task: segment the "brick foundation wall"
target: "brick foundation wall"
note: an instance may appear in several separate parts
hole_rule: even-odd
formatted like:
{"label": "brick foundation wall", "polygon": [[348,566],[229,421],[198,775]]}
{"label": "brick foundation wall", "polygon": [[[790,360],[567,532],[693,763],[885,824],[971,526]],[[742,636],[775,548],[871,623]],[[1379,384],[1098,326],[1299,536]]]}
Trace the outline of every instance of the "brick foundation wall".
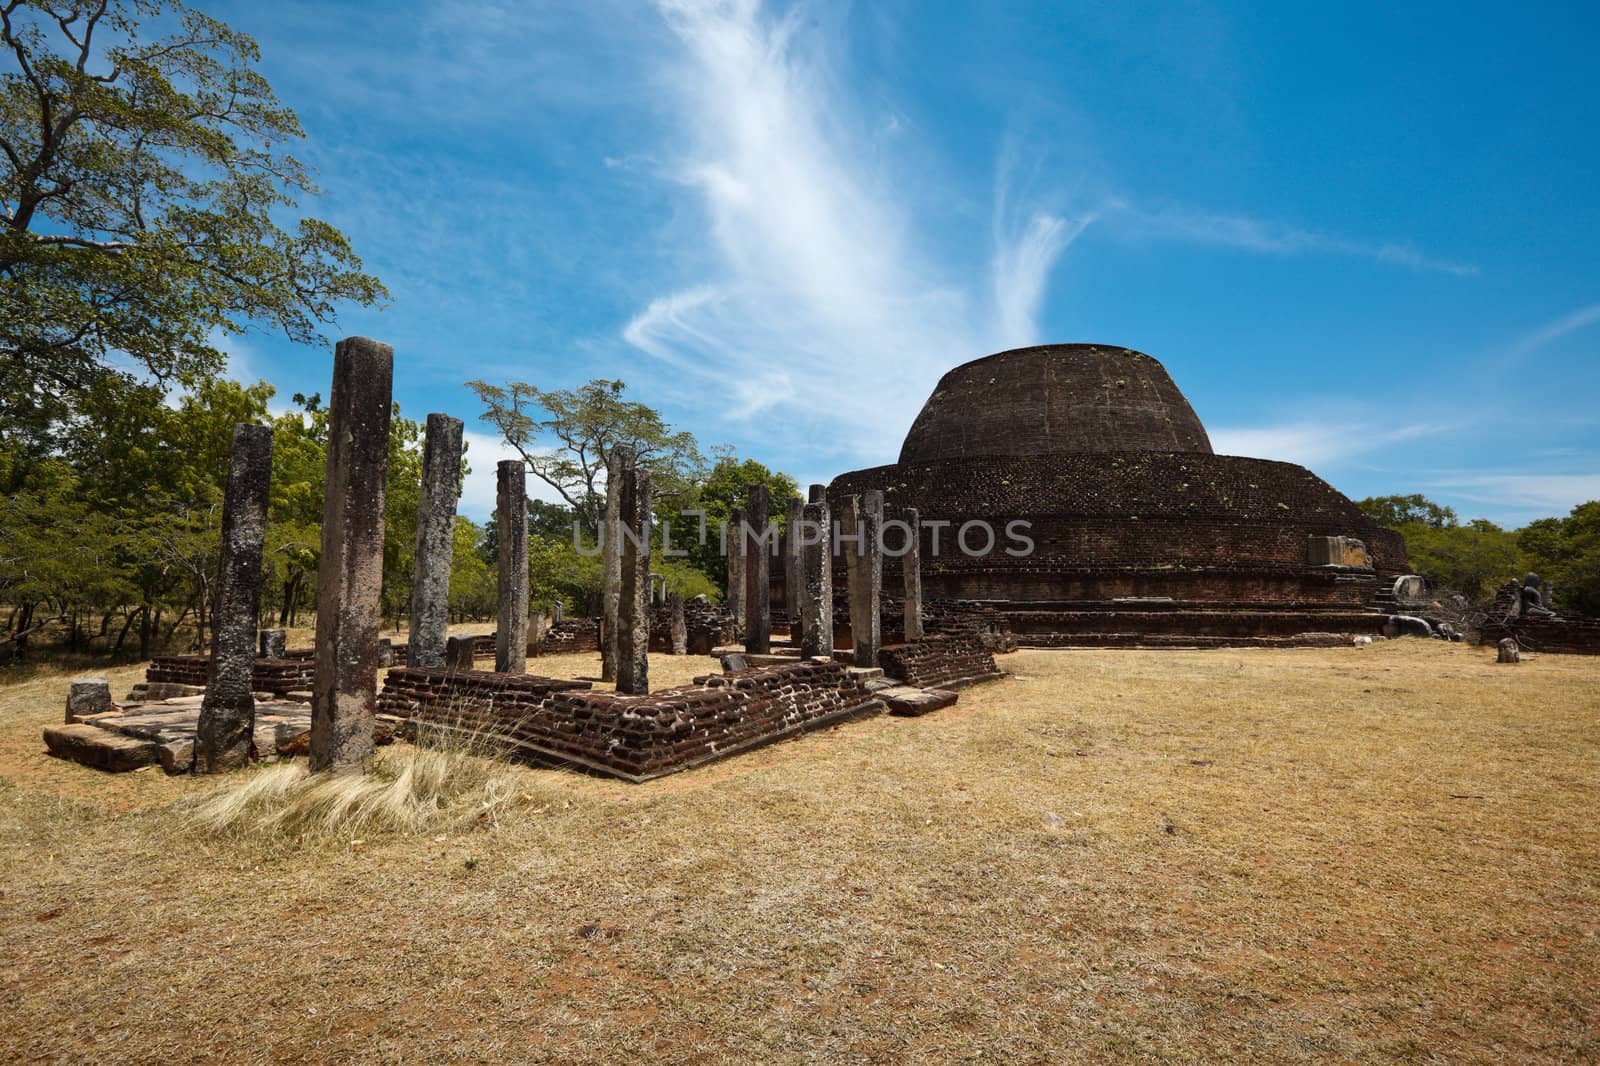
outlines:
{"label": "brick foundation wall", "polygon": [[[688,654],[706,655],[715,647],[736,642],[732,611],[722,604],[685,602],[684,611]],[[650,652],[670,653],[671,610],[665,605],[652,608],[649,647]],[[780,612],[773,611],[773,625],[775,629],[785,628],[779,621]]]}
{"label": "brick foundation wall", "polygon": [[886,675],[922,688],[936,688],[973,682],[1002,676],[992,654],[974,633],[931,635],[912,642],[887,645],[880,650],[879,663]]}
{"label": "brick foundation wall", "polygon": [[854,674],[837,662],[791,662],[732,674],[699,676],[693,683],[639,697],[592,691],[586,684],[523,676],[402,669],[391,671],[379,701],[379,711],[431,722],[490,730],[540,761],[565,761],[633,780],[643,780],[718,758],[824,723],[881,709]]}
{"label": "brick foundation wall", "polygon": [[[313,687],[314,665],[309,656],[279,659],[256,659],[252,673],[252,686],[255,691],[281,695],[293,691],[308,691]],[[191,656],[162,656],[151,659],[145,674],[147,683],[166,683],[199,686],[206,686],[211,660],[210,656],[195,655]]]}

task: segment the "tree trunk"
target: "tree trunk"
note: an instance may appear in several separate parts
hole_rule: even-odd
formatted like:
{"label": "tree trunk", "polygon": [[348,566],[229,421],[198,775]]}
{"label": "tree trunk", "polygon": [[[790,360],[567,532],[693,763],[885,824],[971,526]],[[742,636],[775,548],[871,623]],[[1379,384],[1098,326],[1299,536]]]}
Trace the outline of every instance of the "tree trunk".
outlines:
{"label": "tree trunk", "polygon": [[151,605],[147,602],[141,606],[140,615],[139,646],[139,661],[147,661],[151,658],[152,626]]}
{"label": "tree trunk", "polygon": [[128,614],[111,651],[112,656],[119,655],[124,647],[125,641],[135,619],[139,614],[138,610],[130,610]]}

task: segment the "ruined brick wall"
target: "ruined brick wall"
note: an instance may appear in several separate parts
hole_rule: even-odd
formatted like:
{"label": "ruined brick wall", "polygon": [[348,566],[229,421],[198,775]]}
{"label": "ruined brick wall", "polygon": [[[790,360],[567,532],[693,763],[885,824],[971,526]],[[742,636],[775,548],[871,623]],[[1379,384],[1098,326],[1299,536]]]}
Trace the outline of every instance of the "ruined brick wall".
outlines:
{"label": "ruined brick wall", "polygon": [[1263,610],[1249,604],[1216,604],[1203,608],[1124,604],[1109,608],[1075,609],[1035,605],[1006,612],[1012,639],[1021,647],[1205,647],[1306,646],[1348,643],[1352,635],[1381,636],[1387,615],[1365,610],[1310,609],[1296,610]]}
{"label": "ruined brick wall", "polygon": [[445,724],[460,722],[519,743],[526,752],[543,760],[565,760],[630,778],[647,778],[717,758],[814,725],[879,708],[858,678],[836,662],[790,662],[732,674],[699,676],[694,683],[641,696],[591,691],[586,684],[480,672],[464,674],[406,669],[391,671],[379,701],[379,711]]}
{"label": "ruined brick wall", "polygon": [[888,644],[880,650],[879,664],[887,675],[918,687],[935,688],[972,682],[1002,676],[993,656],[975,633],[955,633],[928,636],[909,643]]}
{"label": "ruined brick wall", "polygon": [[[722,604],[691,602],[684,603],[684,612],[688,654],[706,655],[715,647],[732,643],[736,640],[731,610]],[[666,605],[652,608],[649,651],[665,653],[671,650],[671,611]],[[777,612],[774,612],[774,626],[778,626]]]}
{"label": "ruined brick wall", "polygon": [[1514,637],[1520,647],[1528,651],[1567,654],[1600,655],[1600,619],[1586,618],[1564,618],[1550,619],[1518,617],[1485,623],[1480,632],[1480,643],[1493,645],[1505,637]]}
{"label": "ruined brick wall", "polygon": [[[560,624],[551,626],[546,630],[540,650],[541,654],[556,654],[586,652],[599,652],[600,646],[601,618],[580,617],[563,619]],[[493,659],[493,646],[491,641],[490,652]]]}
{"label": "ruined brick wall", "polygon": [[526,675],[504,674],[487,671],[457,672],[407,667],[390,670],[378,698],[377,712],[404,718],[415,717],[476,731],[493,731],[536,712],[553,692],[590,688],[589,683]]}
{"label": "ruined brick wall", "polygon": [[[280,659],[256,659],[252,671],[252,686],[255,691],[281,695],[293,691],[309,691],[312,687],[315,666],[310,658],[295,657]],[[207,683],[211,657],[206,655],[160,656],[151,659],[145,674],[147,683],[166,683],[201,686]]]}

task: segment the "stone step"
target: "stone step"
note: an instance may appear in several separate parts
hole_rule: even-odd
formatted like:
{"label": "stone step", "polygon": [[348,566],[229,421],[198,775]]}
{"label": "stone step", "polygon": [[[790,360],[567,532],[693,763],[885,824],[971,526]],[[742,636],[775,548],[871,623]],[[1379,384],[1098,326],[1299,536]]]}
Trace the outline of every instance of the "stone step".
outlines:
{"label": "stone step", "polygon": [[897,716],[919,716],[955,704],[959,698],[956,692],[940,689],[922,689],[910,686],[896,685],[876,691],[875,696],[884,702],[889,714]]}
{"label": "stone step", "polygon": [[158,745],[153,741],[137,739],[89,724],[72,724],[48,727],[42,732],[47,748],[52,755],[108,772],[127,772],[155,764],[159,761]]}

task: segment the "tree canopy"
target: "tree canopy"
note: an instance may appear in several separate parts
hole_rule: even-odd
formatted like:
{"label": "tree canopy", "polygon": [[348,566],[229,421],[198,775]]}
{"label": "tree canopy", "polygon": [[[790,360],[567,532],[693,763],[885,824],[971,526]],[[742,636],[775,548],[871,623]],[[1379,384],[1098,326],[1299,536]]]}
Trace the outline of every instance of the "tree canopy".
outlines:
{"label": "tree canopy", "polygon": [[46,430],[72,402],[129,370],[190,386],[217,373],[226,361],[216,339],[257,326],[276,329],[298,343],[315,342],[340,301],[373,304],[387,295],[336,228],[316,218],[293,218],[300,196],[316,193],[310,170],[284,149],[304,136],[297,118],[255,68],[260,54],[252,38],[175,0],[0,0],[0,49],[11,68],[0,75],[0,394],[6,398],[0,434]]}

